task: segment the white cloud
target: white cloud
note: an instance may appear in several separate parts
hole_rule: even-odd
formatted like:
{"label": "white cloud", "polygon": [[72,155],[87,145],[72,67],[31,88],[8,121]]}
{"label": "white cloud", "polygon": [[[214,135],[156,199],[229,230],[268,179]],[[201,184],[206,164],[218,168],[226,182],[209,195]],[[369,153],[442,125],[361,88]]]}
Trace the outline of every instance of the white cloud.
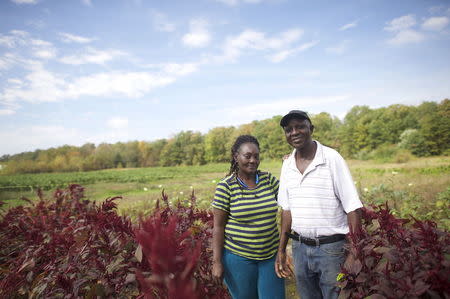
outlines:
{"label": "white cloud", "polygon": [[92,0],[82,0],[82,3],[87,6],[92,6]]}
{"label": "white cloud", "polygon": [[31,39],[30,42],[34,47],[33,48],[33,56],[43,59],[50,59],[56,56],[56,50],[53,46],[52,43],[42,40]]}
{"label": "white cloud", "polygon": [[32,72],[25,76],[24,85],[21,89],[14,86],[7,86],[0,94],[0,100],[12,103],[17,101],[44,102],[49,102],[56,101],[64,96],[65,92],[64,89],[66,82],[61,77],[46,70],[39,64],[30,67],[32,68]]}
{"label": "white cloud", "polygon": [[10,0],[13,2],[17,4],[36,4],[39,2],[36,0]]}
{"label": "white cloud", "polygon": [[112,59],[122,56],[127,55],[126,53],[121,51],[112,49],[106,50],[98,50],[90,47],[86,49],[86,53],[84,53],[79,55],[65,56],[60,59],[61,63],[73,65],[92,64],[104,64],[109,61],[114,60]]}
{"label": "white cloud", "polygon": [[386,27],[383,28],[387,31],[396,32],[406,30],[415,25],[416,21],[415,16],[410,14],[411,15],[407,15],[397,18],[393,19],[392,21],[388,22]]}
{"label": "white cloud", "polygon": [[15,111],[11,109],[0,109],[0,116],[8,115],[12,115],[15,114]]}
{"label": "white cloud", "polygon": [[217,0],[215,1],[220,2],[230,6],[234,6],[239,4],[241,3],[245,3],[256,4],[262,2],[262,0]]}
{"label": "white cloud", "polygon": [[198,67],[197,64],[192,63],[182,64],[173,63],[169,63],[162,66],[163,71],[169,75],[182,76],[192,73],[196,71]]}
{"label": "white cloud", "polygon": [[206,21],[199,19],[190,21],[190,32],[184,35],[182,39],[183,42],[186,46],[194,48],[199,48],[206,47],[210,43],[211,37],[207,27],[208,27],[208,23]]}
{"label": "white cloud", "polygon": [[281,62],[288,58],[289,57],[294,55],[298,53],[299,52],[305,51],[318,44],[318,41],[311,41],[313,42],[306,43],[298,47],[281,51],[273,55],[268,57],[269,60],[275,63]]}
{"label": "white cloud", "polygon": [[25,85],[21,88],[10,86],[4,89],[0,96],[0,100],[13,103],[18,101],[41,102],[51,102],[69,99],[75,99],[84,96],[113,96],[124,95],[128,97],[135,98],[141,97],[155,88],[164,86],[174,82],[177,76],[169,76],[157,75],[144,72],[121,72],[99,73],[92,75],[73,79],[68,82],[63,78],[46,70],[41,67],[36,69],[25,77]]}
{"label": "white cloud", "polygon": [[33,55],[39,58],[46,59],[50,59],[55,57],[56,55],[56,50],[52,49],[46,49],[48,50],[41,49],[39,49],[34,51]]}
{"label": "white cloud", "polygon": [[421,27],[426,30],[435,31],[440,31],[446,27],[449,23],[449,18],[447,17],[432,17],[427,19],[423,22],[423,23]]}
{"label": "white cloud", "polygon": [[[0,45],[4,45],[8,48],[14,49],[18,47],[24,47],[26,46],[32,50],[32,55],[39,58],[48,59],[55,57],[56,53],[56,50],[50,42],[38,39],[33,39],[29,37],[29,33],[24,31],[16,30],[12,30],[9,35],[0,35]],[[1,65],[2,63],[0,61],[0,68],[2,68]]]}
{"label": "white cloud", "polygon": [[17,78],[11,78],[6,81],[10,84],[13,84],[19,86],[23,85],[23,81]]}
{"label": "white cloud", "polygon": [[282,99],[275,99],[271,101],[258,103],[258,109],[255,109],[254,105],[241,105],[238,110],[232,107],[221,109],[220,114],[229,117],[233,123],[246,123],[250,119],[262,119],[276,115],[282,115],[293,109],[301,109],[307,111],[317,106],[322,107],[326,104],[330,104],[343,102],[351,98],[349,95],[336,95],[338,96],[318,97],[306,97]]}
{"label": "white cloud", "polygon": [[353,28],[357,26],[357,21],[354,21],[354,22],[346,24],[340,27],[339,30],[342,31],[349,30],[347,29]]}
{"label": "white cloud", "polygon": [[420,32],[411,28],[416,25],[416,21],[415,16],[410,14],[411,15],[407,15],[394,19],[386,24],[389,24],[383,28],[387,31],[394,32],[395,36],[389,39],[387,42],[392,45],[402,45],[412,43],[417,43],[421,42],[425,40],[425,36]]}
{"label": "white cloud", "polygon": [[72,98],[77,98],[82,95],[91,96],[105,96],[124,95],[133,98],[141,97],[155,88],[164,86],[174,82],[175,81],[175,77],[156,75],[144,72],[112,72],[108,73],[100,73],[85,77],[79,78],[69,85],[67,92],[67,95]]}
{"label": "white cloud", "polygon": [[12,30],[11,32],[10,30],[10,35],[6,35],[0,34],[0,44],[9,48],[14,48],[18,46],[24,45],[28,43],[28,36],[29,36],[28,32],[17,30]]}
{"label": "white cloud", "polygon": [[113,129],[123,129],[128,127],[128,118],[122,117],[111,117],[107,122],[108,127],[112,128]]}
{"label": "white cloud", "polygon": [[388,43],[394,45],[400,45],[412,43],[417,43],[422,42],[425,38],[425,36],[421,33],[414,30],[405,30],[398,32],[394,37],[388,40]]}
{"label": "white cloud", "polygon": [[69,144],[81,146],[82,144],[86,142],[86,137],[82,136],[78,130],[58,125],[50,125],[44,126],[30,126],[15,128],[11,130],[0,130],[0,140],[14,140],[14,142],[6,142],[2,144],[2,154],[10,153],[10,154],[39,149],[45,149],[51,147],[61,146],[63,144]]}
{"label": "white cloud", "polygon": [[176,28],[175,24],[169,22],[166,15],[157,12],[153,14],[154,21],[153,19],[153,22],[154,26],[157,31],[166,32],[172,32],[176,30]]}
{"label": "white cloud", "polygon": [[69,43],[75,42],[76,43],[80,43],[84,44],[85,43],[89,43],[96,39],[92,38],[83,37],[81,36],[62,32],[58,34],[61,36],[61,40],[64,42]]}
{"label": "white cloud", "polygon": [[5,56],[1,57],[0,58],[0,70],[6,70],[10,68],[13,64],[14,63],[10,57],[8,57],[8,52]]}
{"label": "white cloud", "polygon": [[301,46],[292,48],[292,43],[296,42],[303,34],[303,30],[295,28],[281,33],[277,37],[267,38],[265,33],[252,30],[246,30],[237,36],[229,37],[226,40],[223,51],[223,55],[217,59],[220,61],[227,61],[234,62],[246,51],[252,50],[263,51],[276,51],[276,53],[268,56],[271,61],[278,62],[295,53],[302,50],[302,47],[312,47],[309,44],[317,42],[312,42]]}
{"label": "white cloud", "polygon": [[340,55],[346,52],[348,48],[349,43],[350,42],[346,40],[344,41],[343,41],[337,45],[332,47],[329,47],[324,50],[329,53],[336,54]]}

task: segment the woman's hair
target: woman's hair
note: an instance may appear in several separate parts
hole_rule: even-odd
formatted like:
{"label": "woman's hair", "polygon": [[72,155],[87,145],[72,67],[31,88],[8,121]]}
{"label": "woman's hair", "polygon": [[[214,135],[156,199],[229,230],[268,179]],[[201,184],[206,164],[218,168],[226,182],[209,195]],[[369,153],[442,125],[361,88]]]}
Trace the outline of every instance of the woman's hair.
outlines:
{"label": "woman's hair", "polygon": [[259,151],[259,143],[257,139],[253,136],[249,135],[240,135],[236,140],[231,148],[231,155],[230,168],[229,172],[227,176],[234,174],[235,176],[237,173],[239,168],[237,163],[234,158],[235,154],[237,153],[243,143],[252,143],[256,145]]}

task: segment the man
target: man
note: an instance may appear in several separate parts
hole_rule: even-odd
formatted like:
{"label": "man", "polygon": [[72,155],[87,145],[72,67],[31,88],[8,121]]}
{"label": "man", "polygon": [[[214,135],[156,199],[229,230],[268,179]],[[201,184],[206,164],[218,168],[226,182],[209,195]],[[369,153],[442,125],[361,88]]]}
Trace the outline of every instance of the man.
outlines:
{"label": "man", "polygon": [[342,156],[334,149],[324,146],[312,139],[314,127],[306,112],[296,110],[292,110],[282,118],[280,124],[283,128],[287,142],[294,148],[293,152],[283,163],[281,171],[278,199],[278,204],[282,207],[281,226],[281,237],[275,265],[275,271],[279,277],[288,277],[290,268],[286,263],[286,247],[289,237],[293,238],[292,247],[297,288],[302,299],[317,298],[337,298],[340,290],[336,285],[336,278],[345,260],[344,244],[346,243],[345,236],[349,231],[358,232],[361,226],[360,209],[362,205],[349,170]]}

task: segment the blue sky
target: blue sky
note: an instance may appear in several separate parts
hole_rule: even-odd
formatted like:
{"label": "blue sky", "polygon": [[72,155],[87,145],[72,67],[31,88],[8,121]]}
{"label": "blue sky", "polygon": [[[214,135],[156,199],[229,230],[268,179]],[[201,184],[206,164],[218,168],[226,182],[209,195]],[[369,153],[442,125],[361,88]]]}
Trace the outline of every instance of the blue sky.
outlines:
{"label": "blue sky", "polygon": [[439,101],[450,96],[450,2],[441,0],[352,0],[346,1],[254,0],[1,0],[0,6],[0,155],[64,145],[139,140],[151,141],[160,138],[167,138],[183,130],[206,131],[217,126],[237,125],[282,114],[292,109],[302,109],[314,114],[324,111],[342,118],[354,105],[368,105],[374,108],[397,104],[415,105],[425,101]]}

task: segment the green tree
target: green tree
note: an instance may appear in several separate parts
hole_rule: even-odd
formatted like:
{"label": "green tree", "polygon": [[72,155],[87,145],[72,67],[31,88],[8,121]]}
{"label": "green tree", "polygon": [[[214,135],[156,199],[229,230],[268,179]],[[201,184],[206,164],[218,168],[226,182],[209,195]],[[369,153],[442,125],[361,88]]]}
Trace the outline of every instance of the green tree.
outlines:
{"label": "green tree", "polygon": [[204,142],[205,146],[205,160],[208,162],[228,162],[230,158],[230,147],[226,146],[231,142],[231,137],[236,129],[233,127],[217,127],[212,129],[206,134]]}

